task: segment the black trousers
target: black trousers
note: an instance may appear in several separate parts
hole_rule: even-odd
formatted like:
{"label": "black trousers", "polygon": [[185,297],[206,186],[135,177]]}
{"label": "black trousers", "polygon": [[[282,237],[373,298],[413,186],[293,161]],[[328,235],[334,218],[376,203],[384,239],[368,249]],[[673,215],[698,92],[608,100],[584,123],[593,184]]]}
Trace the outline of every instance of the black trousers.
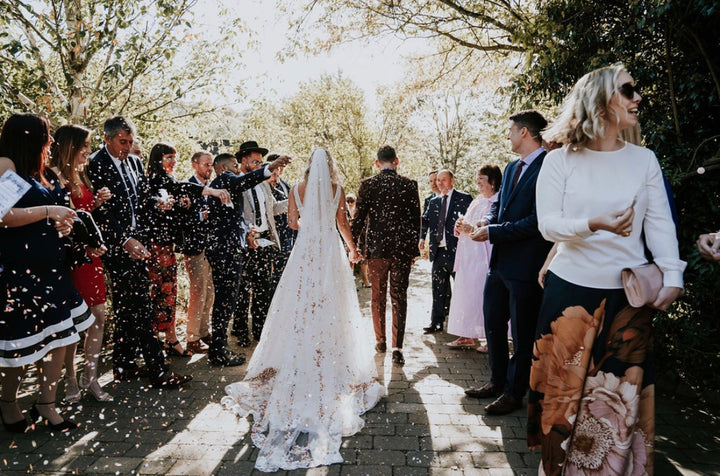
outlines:
{"label": "black trousers", "polygon": [[152,328],[152,311],[147,264],[144,260],[133,260],[127,255],[104,259],[104,265],[109,274],[111,283],[111,295],[115,319],[115,326],[113,338],[113,368],[119,371],[135,366],[135,359],[139,348],[145,361],[151,376],[158,376],[167,369],[161,347]]}
{"label": "black trousers", "polygon": [[[542,289],[536,281],[519,281],[506,278],[496,271],[491,269],[487,277],[484,293],[483,311],[488,350],[489,362],[491,369],[491,382],[496,386],[503,387],[504,393],[519,399],[523,398],[528,388],[533,345],[542,296]],[[508,357],[508,347],[507,336],[508,322],[510,326],[514,352],[512,358]]]}
{"label": "black trousers", "polygon": [[239,302],[233,325],[233,334],[241,338],[248,337],[249,328],[248,321],[248,311],[252,319],[252,335],[255,340],[259,341],[273,294],[271,286],[272,276],[272,266],[275,254],[280,252],[274,245],[262,248],[246,249],[243,253],[244,265],[242,271]]}
{"label": "black trousers", "polygon": [[241,250],[230,248],[226,249],[216,249],[205,251],[212,270],[212,277],[215,294],[212,315],[212,340],[209,353],[216,353],[221,351],[227,346],[227,334],[229,323],[238,306],[240,291],[240,283],[242,271],[242,263]]}
{"label": "black trousers", "polygon": [[431,315],[431,327],[442,327],[449,310],[451,297],[451,277],[454,278],[454,267],[455,253],[444,249],[438,249],[434,260],[432,264],[432,269],[431,276],[433,301]]}

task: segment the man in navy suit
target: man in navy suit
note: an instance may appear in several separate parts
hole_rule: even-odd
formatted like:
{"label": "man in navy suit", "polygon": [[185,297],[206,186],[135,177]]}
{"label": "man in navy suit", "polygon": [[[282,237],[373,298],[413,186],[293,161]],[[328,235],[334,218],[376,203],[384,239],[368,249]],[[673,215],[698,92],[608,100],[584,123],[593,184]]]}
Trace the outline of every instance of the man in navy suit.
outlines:
{"label": "man in navy suit", "polygon": [[[283,156],[266,166],[241,176],[237,175],[240,171],[236,157],[230,154],[220,154],[215,159],[215,169],[218,175],[211,183],[211,187],[227,189],[232,196],[232,206],[226,206],[212,196],[210,200],[210,224],[211,230],[206,253],[212,269],[212,278],[215,291],[215,299],[213,307],[211,344],[208,353],[208,360],[211,365],[225,367],[242,365],[245,361],[244,357],[231,351],[227,346],[227,333],[229,321],[238,308],[242,269],[242,251],[246,246],[246,235],[249,228],[243,216],[243,192],[268,179],[276,168],[290,163],[289,157]],[[248,147],[258,148],[256,143],[252,142]]]}
{"label": "man in navy suit", "polygon": [[[450,279],[454,274],[454,262],[458,239],[454,234],[454,224],[459,217],[464,215],[473,198],[469,194],[453,189],[454,183],[454,174],[448,170],[440,170],[437,175],[437,184],[440,194],[429,201],[428,207],[422,218],[422,230],[429,230],[430,235],[429,246],[429,258],[432,263],[432,286],[433,300],[430,325],[424,328],[424,332],[428,334],[442,331],[451,296],[451,286]],[[419,242],[420,249],[424,249],[424,239]]]}
{"label": "man in navy suit", "polygon": [[[476,398],[498,398],[485,408],[486,413],[497,415],[506,414],[520,408],[529,384],[532,349],[542,292],[537,280],[538,273],[552,245],[543,239],[538,229],[536,211],[535,192],[536,180],[546,153],[542,146],[541,132],[548,123],[536,110],[517,112],[510,117],[509,139],[514,153],[520,155],[520,159],[512,162],[507,166],[502,182],[499,199],[479,224],[479,228],[470,236],[477,241],[489,240],[493,245],[489,271],[484,292],[484,312],[491,376],[491,381],[482,387],[465,390],[467,395]],[[507,326],[510,321],[514,352],[512,358],[508,358]]]}
{"label": "man in navy suit", "polygon": [[152,329],[148,272],[146,261],[150,254],[143,244],[147,240],[146,231],[138,219],[139,200],[137,191],[138,181],[144,174],[142,162],[139,158],[128,154],[134,141],[135,129],[131,122],[121,116],[108,119],[104,124],[105,147],[96,153],[89,162],[87,172],[95,191],[107,186],[113,195],[92,213],[105,239],[108,251],[101,259],[110,276],[112,299],[115,317],[115,328],[113,338],[113,369],[116,380],[129,380],[137,377],[142,373],[135,362],[138,347],[146,363],[151,382],[155,387],[176,388],[191,380],[190,376],[177,374],[167,369],[159,343]]}

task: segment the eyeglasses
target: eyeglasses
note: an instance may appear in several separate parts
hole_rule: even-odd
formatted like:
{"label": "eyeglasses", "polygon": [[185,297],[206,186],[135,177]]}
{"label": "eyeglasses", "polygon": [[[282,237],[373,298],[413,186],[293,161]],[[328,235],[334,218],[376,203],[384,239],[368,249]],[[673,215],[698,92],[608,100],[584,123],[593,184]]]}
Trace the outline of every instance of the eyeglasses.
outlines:
{"label": "eyeglasses", "polygon": [[638,86],[630,83],[625,83],[615,89],[621,94],[621,95],[629,100],[633,100],[635,93],[640,94],[640,90]]}

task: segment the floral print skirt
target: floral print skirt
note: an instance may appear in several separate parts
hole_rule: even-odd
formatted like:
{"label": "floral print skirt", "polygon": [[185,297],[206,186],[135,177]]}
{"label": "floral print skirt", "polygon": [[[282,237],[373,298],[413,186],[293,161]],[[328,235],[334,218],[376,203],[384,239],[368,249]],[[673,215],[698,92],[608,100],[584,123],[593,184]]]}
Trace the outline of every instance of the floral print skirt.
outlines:
{"label": "floral print skirt", "polygon": [[528,404],[528,446],[542,450],[539,474],[556,475],[653,475],[654,403],[654,378],[652,332],[652,310],[646,307],[634,309],[628,305],[623,289],[596,289],[575,285],[548,271],[538,324],[530,377],[530,394]]}
{"label": "floral print skirt", "polygon": [[151,242],[149,249],[151,256],[148,262],[149,277],[151,286],[150,292],[153,309],[153,328],[156,333],[165,331],[174,324],[177,294],[177,263],[174,251],[174,245],[159,245]]}

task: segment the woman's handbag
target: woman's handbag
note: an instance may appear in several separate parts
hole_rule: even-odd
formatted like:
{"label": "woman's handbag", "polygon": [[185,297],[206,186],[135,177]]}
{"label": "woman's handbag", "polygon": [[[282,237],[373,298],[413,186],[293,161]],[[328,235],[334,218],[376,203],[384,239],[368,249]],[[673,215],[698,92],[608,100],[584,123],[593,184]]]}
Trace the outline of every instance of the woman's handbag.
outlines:
{"label": "woman's handbag", "polygon": [[621,272],[621,276],[624,290],[629,303],[632,307],[639,308],[653,303],[657,298],[659,293],[663,286],[663,274],[659,267],[653,263],[643,265],[631,268],[624,268]]}

